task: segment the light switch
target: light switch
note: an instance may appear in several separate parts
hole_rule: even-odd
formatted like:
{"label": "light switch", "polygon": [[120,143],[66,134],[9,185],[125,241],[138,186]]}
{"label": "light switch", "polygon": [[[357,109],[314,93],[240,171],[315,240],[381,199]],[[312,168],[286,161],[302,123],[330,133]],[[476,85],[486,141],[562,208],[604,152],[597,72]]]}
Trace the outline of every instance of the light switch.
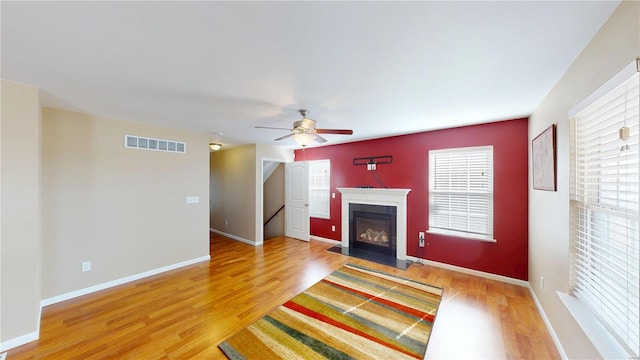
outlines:
{"label": "light switch", "polygon": [[83,261],[81,264],[81,270],[82,272],[86,272],[91,270],[91,261]]}
{"label": "light switch", "polygon": [[200,202],[199,200],[199,196],[187,196],[186,199],[186,204],[195,204]]}

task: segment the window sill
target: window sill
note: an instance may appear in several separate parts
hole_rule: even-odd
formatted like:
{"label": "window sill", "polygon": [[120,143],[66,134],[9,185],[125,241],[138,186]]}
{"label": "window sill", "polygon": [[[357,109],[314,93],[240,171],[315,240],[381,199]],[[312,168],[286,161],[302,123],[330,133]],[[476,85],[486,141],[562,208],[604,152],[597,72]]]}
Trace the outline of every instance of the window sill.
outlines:
{"label": "window sill", "polygon": [[631,357],[625,350],[606,329],[584,304],[577,298],[566,293],[557,291],[557,293],[560,299],[602,357],[605,359],[627,359]]}
{"label": "window sill", "polygon": [[497,240],[490,237],[475,236],[468,234],[458,232],[439,229],[428,229],[425,233],[434,234],[449,236],[460,238],[477,241],[482,241],[486,242],[497,243]]}

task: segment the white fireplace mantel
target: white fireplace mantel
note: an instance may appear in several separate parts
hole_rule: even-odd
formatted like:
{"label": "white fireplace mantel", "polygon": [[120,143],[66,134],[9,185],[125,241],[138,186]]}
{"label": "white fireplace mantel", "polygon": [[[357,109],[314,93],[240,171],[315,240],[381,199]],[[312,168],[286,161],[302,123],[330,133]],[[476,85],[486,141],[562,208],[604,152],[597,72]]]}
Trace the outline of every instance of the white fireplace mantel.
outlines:
{"label": "white fireplace mantel", "polygon": [[407,252],[407,221],[406,198],[411,189],[368,188],[336,188],[342,195],[342,217],[341,245],[344,249],[349,247],[349,203],[389,206],[395,206],[397,223],[396,228],[397,233],[396,238],[396,258],[399,260],[406,260]]}

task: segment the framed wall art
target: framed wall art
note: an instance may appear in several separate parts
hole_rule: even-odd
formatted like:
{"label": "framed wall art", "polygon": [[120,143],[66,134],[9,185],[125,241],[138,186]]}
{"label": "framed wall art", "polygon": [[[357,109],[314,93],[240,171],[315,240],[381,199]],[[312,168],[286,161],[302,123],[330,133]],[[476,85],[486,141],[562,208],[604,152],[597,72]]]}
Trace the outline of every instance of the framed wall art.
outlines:
{"label": "framed wall art", "polygon": [[532,161],[533,183],[533,188],[538,190],[557,191],[556,164],[556,126],[554,123],[532,140]]}

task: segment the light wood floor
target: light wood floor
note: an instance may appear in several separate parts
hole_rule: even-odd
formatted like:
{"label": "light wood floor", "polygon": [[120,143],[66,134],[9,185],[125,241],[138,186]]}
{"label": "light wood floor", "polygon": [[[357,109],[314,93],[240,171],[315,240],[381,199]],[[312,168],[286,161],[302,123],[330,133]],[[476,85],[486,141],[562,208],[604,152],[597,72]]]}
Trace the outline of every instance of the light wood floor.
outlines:
{"label": "light wood floor", "polygon": [[535,306],[527,288],[428,266],[414,265],[404,271],[326,251],[330,244],[313,241],[309,243],[287,238],[278,238],[266,241],[263,247],[253,247],[212,233],[211,240],[211,262],[193,265],[64,302],[44,307],[42,315],[40,339],[9,351],[9,359],[226,359],[216,345],[347,262],[357,263],[446,288],[427,350],[427,359],[491,359],[514,358],[542,359],[561,358]]}

